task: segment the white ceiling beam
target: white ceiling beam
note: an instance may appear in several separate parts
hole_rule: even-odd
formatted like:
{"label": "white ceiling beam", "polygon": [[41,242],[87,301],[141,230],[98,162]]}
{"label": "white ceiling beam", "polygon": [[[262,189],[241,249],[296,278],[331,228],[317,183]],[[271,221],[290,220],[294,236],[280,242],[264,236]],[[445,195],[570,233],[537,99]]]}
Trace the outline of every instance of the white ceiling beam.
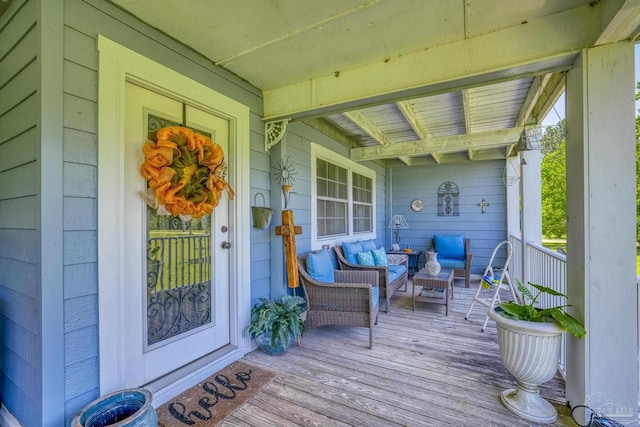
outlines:
{"label": "white ceiling beam", "polygon": [[441,158],[440,154],[436,153],[431,153],[431,157],[432,157],[436,164],[440,164],[441,162]]}
{"label": "white ceiling beam", "polygon": [[467,153],[469,160],[473,161],[476,153],[476,151],[472,149],[469,149],[467,152]]}
{"label": "white ceiling beam", "polygon": [[412,158],[408,156],[400,156],[397,158],[407,166],[412,166],[413,162]]}
{"label": "white ceiling beam", "polygon": [[548,114],[564,90],[565,86],[565,73],[553,73],[550,78],[546,83],[543,90],[544,96],[539,98],[532,112],[533,115],[538,118],[537,122],[542,122],[543,118]]}
{"label": "white ceiling beam", "polygon": [[381,130],[370,120],[360,111],[353,111],[344,113],[344,115],[371,137],[381,145],[388,145],[392,143],[388,136]]}
{"label": "white ceiling beam", "polygon": [[302,120],[302,122],[316,130],[349,148],[359,145],[358,141],[354,138],[348,135],[343,131],[325,119],[319,118],[310,118]]}
{"label": "white ceiling beam", "polygon": [[603,2],[602,17],[601,21],[605,23],[603,30],[595,43],[596,46],[612,43],[624,40],[634,40],[638,37],[640,25],[640,0],[627,0],[621,1],[613,1]]}
{"label": "white ceiling beam", "polygon": [[550,15],[519,25],[392,58],[303,81],[285,87],[264,92],[264,120],[273,120],[290,117],[295,120],[304,117],[325,115],[331,112],[354,110],[363,106],[399,100],[429,94],[440,93],[522,75],[531,75],[547,70],[561,70],[570,67],[576,54],[580,49],[591,46],[600,35],[600,3],[593,6],[586,5]]}
{"label": "white ceiling beam", "polygon": [[425,131],[416,114],[415,111],[409,101],[400,101],[396,103],[398,108],[412,128],[418,139],[423,139],[428,136],[426,131]]}
{"label": "white ceiling beam", "polygon": [[448,153],[463,151],[471,149],[482,149],[501,148],[507,145],[516,143],[519,139],[523,129],[522,127],[472,134],[465,134],[441,137],[427,138],[415,141],[381,146],[354,148],[350,149],[350,156],[352,160],[357,161],[384,159],[402,156],[418,156]]}
{"label": "white ceiling beam", "polygon": [[534,78],[519,113],[515,123],[516,126],[522,126],[526,124],[537,123],[538,120],[532,120],[531,114],[536,104],[540,98],[543,92],[543,89],[551,77],[551,74],[546,74],[542,76],[538,76]]}
{"label": "white ceiling beam", "polygon": [[[451,154],[444,154],[440,156],[440,164],[469,163],[473,162],[465,155],[458,155],[458,153],[453,153]],[[502,160],[506,158],[503,150],[490,150],[483,152],[479,152],[476,156],[476,161],[495,160]],[[412,158],[411,166],[414,167],[436,165],[436,163],[430,155],[425,157],[420,157]],[[385,161],[385,167],[392,168],[404,167],[405,164],[396,159],[390,159]]]}
{"label": "white ceiling beam", "polygon": [[463,108],[465,124],[466,133],[471,133],[471,117],[469,103],[469,94],[467,89],[463,89],[461,92]]}

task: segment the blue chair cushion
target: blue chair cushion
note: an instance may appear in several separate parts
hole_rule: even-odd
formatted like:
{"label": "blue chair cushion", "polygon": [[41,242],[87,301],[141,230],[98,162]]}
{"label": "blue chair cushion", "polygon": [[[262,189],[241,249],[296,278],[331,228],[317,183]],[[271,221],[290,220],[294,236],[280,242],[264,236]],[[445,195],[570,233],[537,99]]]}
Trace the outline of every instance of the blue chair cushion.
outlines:
{"label": "blue chair cushion", "polygon": [[388,262],[386,252],[384,246],[379,248],[371,251],[375,265],[378,266],[387,266]]}
{"label": "blue chair cushion", "polygon": [[434,248],[438,255],[438,261],[442,258],[449,259],[465,259],[464,244],[464,235],[460,234],[458,235],[434,235]]}
{"label": "blue chair cushion", "polygon": [[373,307],[376,307],[379,301],[379,287],[372,287],[372,297]]}
{"label": "blue chair cushion", "polygon": [[321,282],[325,282],[334,283],[335,281],[334,269],[328,251],[323,249],[315,253],[309,253],[306,262],[307,271],[312,278]]}
{"label": "blue chair cushion", "polygon": [[398,264],[400,265],[388,265],[388,272],[389,282],[392,282],[405,272],[406,272],[406,267],[402,264]]}
{"label": "blue chair cushion", "polygon": [[357,255],[358,253],[363,252],[361,242],[352,242],[354,243],[342,242],[342,246],[345,258],[349,263],[354,264],[358,264]]}
{"label": "blue chair cushion", "polygon": [[373,256],[371,252],[372,251],[364,251],[357,254],[358,263],[359,265],[368,266],[373,266],[375,265]]}
{"label": "blue chair cushion", "polygon": [[464,260],[456,259],[452,259],[442,258],[438,257],[438,261],[440,264],[442,268],[453,269],[465,269],[466,267],[466,261]]}
{"label": "blue chair cushion", "polygon": [[362,251],[369,251],[374,250],[376,249],[376,245],[374,241],[372,240],[367,240],[365,241],[361,241]]}

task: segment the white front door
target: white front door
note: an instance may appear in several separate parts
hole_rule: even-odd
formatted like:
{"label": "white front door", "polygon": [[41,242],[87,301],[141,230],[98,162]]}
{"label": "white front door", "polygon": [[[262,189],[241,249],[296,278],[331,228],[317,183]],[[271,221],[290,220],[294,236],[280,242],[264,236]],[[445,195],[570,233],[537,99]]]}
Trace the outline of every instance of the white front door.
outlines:
{"label": "white front door", "polygon": [[131,83],[126,83],[125,97],[124,208],[124,235],[126,288],[124,296],[126,331],[126,386],[139,386],[150,382],[230,343],[230,251],[227,242],[234,244],[229,225],[229,198],[224,195],[212,214],[201,218],[184,220],[178,217],[158,214],[157,210],[146,203],[142,196],[148,186],[140,171],[144,159],[142,148],[147,139],[154,136],[158,129],[168,126],[183,126],[209,137],[228,154],[231,125],[227,119]]}

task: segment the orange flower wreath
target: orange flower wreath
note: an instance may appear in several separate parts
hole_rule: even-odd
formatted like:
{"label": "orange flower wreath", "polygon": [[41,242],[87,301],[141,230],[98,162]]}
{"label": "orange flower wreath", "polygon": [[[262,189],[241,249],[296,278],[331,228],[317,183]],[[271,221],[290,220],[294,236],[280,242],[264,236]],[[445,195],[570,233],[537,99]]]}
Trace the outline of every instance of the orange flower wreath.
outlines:
{"label": "orange flower wreath", "polygon": [[207,137],[184,127],[164,127],[156,132],[156,141],[148,140],[142,148],[145,160],[141,166],[141,174],[148,182],[149,190],[153,191],[158,204],[164,206],[172,216],[185,215],[198,218],[211,213],[218,204],[222,195],[222,191],[226,190],[229,198],[233,199],[234,193],[225,179],[227,168],[222,147]]}

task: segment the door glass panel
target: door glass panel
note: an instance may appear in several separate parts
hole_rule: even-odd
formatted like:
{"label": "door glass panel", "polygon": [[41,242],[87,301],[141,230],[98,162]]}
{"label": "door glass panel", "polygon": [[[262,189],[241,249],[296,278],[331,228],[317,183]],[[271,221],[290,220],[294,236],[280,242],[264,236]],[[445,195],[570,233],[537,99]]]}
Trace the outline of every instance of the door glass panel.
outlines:
{"label": "door glass panel", "polygon": [[[190,332],[212,322],[211,280],[212,274],[211,241],[211,215],[206,215],[200,218],[186,220],[168,215],[158,215],[156,209],[147,206],[147,244],[146,248],[147,270],[147,347],[164,342],[171,342],[173,337]],[[163,127],[179,125],[154,116],[149,116],[148,124],[149,138],[155,141],[155,132]]]}

